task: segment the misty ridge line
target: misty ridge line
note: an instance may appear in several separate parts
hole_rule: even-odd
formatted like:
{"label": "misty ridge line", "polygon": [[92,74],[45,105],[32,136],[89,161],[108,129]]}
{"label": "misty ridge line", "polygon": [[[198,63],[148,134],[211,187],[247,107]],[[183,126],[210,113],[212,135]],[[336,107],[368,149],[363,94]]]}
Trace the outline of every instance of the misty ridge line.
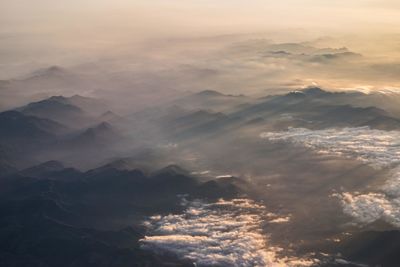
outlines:
{"label": "misty ridge line", "polygon": [[[27,75],[16,79],[5,79],[0,84],[1,101],[0,106],[2,110],[42,99],[43,96],[64,95],[68,96],[76,94],[106,99],[113,103],[119,113],[123,113],[162,103],[187,92],[194,92],[210,89],[233,94],[242,94],[245,87],[247,95],[261,96],[291,91],[299,88],[315,85],[336,90],[359,90],[367,92],[378,90],[387,91],[396,90],[397,58],[396,54],[380,55],[374,49],[364,48],[358,44],[335,37],[316,38],[309,40],[299,40],[287,38],[286,42],[275,42],[267,33],[261,36],[241,34],[237,35],[223,35],[214,37],[173,39],[158,39],[137,48],[140,52],[136,54],[125,50],[107,56],[103,59],[90,60],[76,64],[58,64],[65,67],[44,67],[49,64],[42,64],[43,69],[26,71]],[[385,47],[391,47],[391,42],[384,42]],[[348,48],[346,42],[356,49]]]}

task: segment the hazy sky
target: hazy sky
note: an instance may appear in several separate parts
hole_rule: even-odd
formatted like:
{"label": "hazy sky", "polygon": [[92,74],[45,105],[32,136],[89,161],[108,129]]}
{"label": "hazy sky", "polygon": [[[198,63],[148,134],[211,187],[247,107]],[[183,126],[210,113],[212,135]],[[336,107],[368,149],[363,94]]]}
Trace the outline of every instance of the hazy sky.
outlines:
{"label": "hazy sky", "polygon": [[[194,39],[200,36],[253,33],[271,33],[262,37],[279,42],[287,41],[294,42],[310,41],[322,37],[335,37],[317,45],[333,47],[347,46],[352,52],[364,54],[365,60],[359,64],[364,64],[366,59],[371,63],[369,68],[357,71],[357,85],[366,76],[370,81],[373,76],[364,74],[372,69],[381,71],[375,76],[380,78],[386,69],[395,70],[400,69],[398,62],[400,47],[400,1],[396,0],[283,0],[277,1],[263,0],[84,0],[57,1],[53,0],[0,0],[0,80],[28,73],[35,69],[51,65],[71,66],[78,64],[113,58],[117,55],[124,58],[135,56],[134,64],[142,66],[144,61],[150,67],[163,65],[167,69],[176,71],[177,67],[168,69],[169,59],[175,60],[190,50],[216,48],[209,44],[199,43],[183,44],[158,42],[158,46],[147,46],[148,40],[170,40],[179,38]],[[216,57],[201,63],[205,66],[211,62],[216,65],[232,66],[232,61],[228,64],[220,58]],[[182,60],[178,64],[196,64],[195,59],[199,59],[197,50],[194,58],[191,53],[192,60]],[[331,80],[335,80],[335,70],[324,68],[330,75]],[[348,69],[340,71],[350,77],[353,72]],[[281,67],[283,59],[279,63],[269,62],[268,69],[273,64]],[[370,62],[392,64],[377,67]],[[234,66],[243,64],[238,56]],[[253,56],[249,54],[246,60],[251,61]],[[300,77],[314,81],[314,77]],[[166,52],[166,48],[175,50]],[[341,67],[338,62],[334,67]],[[396,77],[396,72],[390,77]],[[297,65],[295,74],[298,75]],[[226,80],[221,79],[221,84]],[[317,66],[316,70],[322,69]]]}
{"label": "hazy sky", "polygon": [[103,30],[109,34],[111,30],[132,29],[137,34],[165,34],[183,31],[200,31],[205,32],[225,30],[235,31],[240,30],[258,30],[268,27],[276,26],[293,27],[328,28],[346,31],[350,29],[373,29],[386,30],[398,27],[400,20],[399,12],[400,2],[395,0],[283,0],[279,1],[263,0],[114,0],[90,0],[80,1],[76,0],[62,1],[40,0],[1,0],[1,15],[2,31],[8,32],[16,30],[32,31],[61,30],[65,31],[90,29]]}

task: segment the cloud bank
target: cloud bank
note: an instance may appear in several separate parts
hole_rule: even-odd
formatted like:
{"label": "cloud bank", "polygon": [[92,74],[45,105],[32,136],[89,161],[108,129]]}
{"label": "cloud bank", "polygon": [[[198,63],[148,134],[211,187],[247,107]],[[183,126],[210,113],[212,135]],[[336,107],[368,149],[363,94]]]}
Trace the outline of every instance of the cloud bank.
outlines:
{"label": "cloud bank", "polygon": [[277,253],[280,249],[275,247],[269,247],[265,235],[262,230],[265,213],[265,207],[247,199],[237,199],[230,201],[220,200],[215,203],[208,204],[200,201],[188,202],[186,211],[182,214],[151,217],[147,223],[152,234],[141,240],[143,248],[153,250],[159,253],[172,253],[183,259],[191,260],[198,266],[311,266],[315,261],[309,260],[286,258],[282,259],[278,258]]}
{"label": "cloud bank", "polygon": [[367,194],[353,193],[334,194],[339,198],[345,213],[353,217],[357,222],[368,224],[381,219],[397,227],[400,227],[400,166],[400,132],[396,131],[390,131],[374,130],[367,127],[359,127],[357,128],[329,129],[312,131],[307,129],[299,128],[292,128],[284,132],[266,132],[261,134],[260,137],[275,142],[284,141],[310,148],[322,154],[341,156],[361,161],[375,168],[387,168],[391,169],[391,174],[389,178],[378,192],[372,192]]}

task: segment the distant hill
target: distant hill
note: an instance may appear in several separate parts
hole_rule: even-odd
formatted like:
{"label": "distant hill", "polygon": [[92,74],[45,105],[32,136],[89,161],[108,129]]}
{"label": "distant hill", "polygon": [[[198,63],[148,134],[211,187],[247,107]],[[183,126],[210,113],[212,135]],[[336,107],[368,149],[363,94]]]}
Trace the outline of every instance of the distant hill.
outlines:
{"label": "distant hill", "polygon": [[50,67],[37,70],[25,76],[0,82],[0,110],[5,110],[20,106],[29,101],[35,100],[36,101],[42,98],[47,97],[50,95],[59,94],[72,94],[80,89],[88,88],[85,81],[79,75],[59,66],[50,66]]}
{"label": "distant hill", "polygon": [[100,115],[106,108],[102,102],[95,99],[75,95],[71,97],[55,96],[36,102],[29,103],[28,105],[18,108],[17,110],[25,114],[53,120],[67,125],[71,127],[80,127],[89,124],[93,118],[90,117]]}
{"label": "distant hill", "polygon": [[60,96],[54,96],[47,99],[38,102],[34,102],[27,105],[17,110],[27,115],[37,116],[37,117],[49,119],[63,123],[67,125],[71,126],[78,123],[83,121],[84,117],[86,116],[83,110],[76,106],[69,103],[68,99],[64,97]]}
{"label": "distant hill", "polygon": [[246,103],[250,99],[248,97],[241,95],[229,95],[223,94],[217,91],[209,90],[205,90],[185,96],[177,100],[173,101],[173,105],[174,104],[186,109],[196,110],[197,109],[210,109],[216,111],[222,111],[227,110],[242,104]]}
{"label": "distant hill", "polygon": [[98,121],[109,122],[114,122],[123,120],[124,119],[120,116],[111,111],[108,110],[100,115],[97,119]]}
{"label": "distant hill", "polygon": [[273,123],[279,129],[283,129],[289,127],[303,127],[316,129],[320,128],[335,127],[348,127],[369,126],[373,128],[387,130],[400,129],[400,119],[396,118],[389,112],[380,107],[358,105],[361,97],[366,97],[364,94],[356,92],[332,92],[323,90],[317,87],[313,87],[299,91],[295,91],[284,95],[270,96],[257,103],[245,107],[237,110],[232,115],[237,116],[249,121],[256,120],[261,124]]}
{"label": "distant hill", "polygon": [[106,122],[101,123],[96,125],[92,127],[86,129],[82,132],[77,134],[71,138],[65,140],[69,146],[75,146],[79,148],[100,145],[106,146],[111,144],[115,142],[120,137],[117,132],[113,129],[112,125]]}
{"label": "distant hill", "polygon": [[112,112],[107,109],[108,108],[107,104],[103,101],[99,99],[77,95],[73,95],[73,96],[66,98],[69,103],[78,107],[87,113],[92,116],[97,116],[100,114],[104,114],[108,112]]}

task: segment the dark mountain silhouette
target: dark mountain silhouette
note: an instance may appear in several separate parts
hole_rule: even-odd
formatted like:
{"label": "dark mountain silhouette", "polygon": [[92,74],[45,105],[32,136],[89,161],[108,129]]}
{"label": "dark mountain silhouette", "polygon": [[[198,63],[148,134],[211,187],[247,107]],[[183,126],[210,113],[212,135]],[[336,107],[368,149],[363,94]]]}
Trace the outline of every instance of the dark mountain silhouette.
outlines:
{"label": "dark mountain silhouette", "polygon": [[[71,159],[76,158],[71,154],[92,150],[97,148],[103,151],[111,146],[121,138],[120,134],[107,122],[102,122],[87,128],[88,124],[96,123],[96,119],[86,116],[84,112],[79,108],[69,103],[78,100],[85,103],[86,99],[79,96],[68,98],[61,96],[55,96],[41,101],[32,103],[17,110],[7,111],[0,113],[0,146],[11,163],[15,158],[19,163],[15,165],[23,168],[41,161],[49,161],[54,159],[63,160],[68,157]],[[68,122],[72,127],[65,126],[58,121]],[[4,172],[6,172],[6,165],[4,165]],[[56,119],[56,121],[48,118]]]}
{"label": "dark mountain silhouette", "polygon": [[[347,100],[360,97],[361,93],[328,92],[317,87],[313,87],[299,91],[295,91],[284,95],[272,96],[262,99],[262,101],[253,105],[249,105],[232,113],[227,116],[235,116],[247,121],[252,121],[257,120],[261,124],[265,124],[273,122],[276,128],[281,129],[289,127],[303,127],[316,129],[320,128],[349,126],[347,127],[369,126],[373,128],[387,130],[400,129],[400,120],[384,109],[371,106],[367,107],[354,106],[350,104],[343,104],[341,99],[348,97]],[[282,116],[289,118],[282,121]]]}
{"label": "dark mountain silhouette", "polygon": [[201,91],[197,93],[195,93],[196,96],[205,97],[222,97],[227,96],[217,91],[213,90],[203,90],[205,91]]}
{"label": "dark mountain silhouette", "polygon": [[242,189],[247,186],[244,181],[238,178],[234,177],[230,177],[228,178],[221,178],[213,180],[208,181],[200,185],[195,191],[194,195],[204,198],[211,199],[211,200],[218,199],[222,197],[227,199],[235,197],[242,194],[244,190]]}
{"label": "dark mountain silhouette", "polygon": [[65,141],[66,144],[78,147],[89,147],[97,145],[102,145],[106,146],[112,144],[120,138],[119,134],[116,132],[110,124],[106,122],[101,123],[87,129],[71,138]]}
{"label": "dark mountain silhouette", "polygon": [[400,129],[400,120],[392,117],[391,118],[389,113],[382,109],[374,107],[368,107],[364,108],[358,107],[353,107],[349,105],[341,105],[337,106],[328,106],[320,107],[315,111],[319,113],[311,116],[305,116],[305,118],[312,120],[314,119],[318,121],[317,124],[321,125],[326,125],[327,128],[329,125],[342,126],[351,126],[355,127],[360,126],[369,126],[373,128],[385,130],[391,130]]}
{"label": "dark mountain silhouette", "polygon": [[18,109],[21,112],[27,115],[31,115],[43,118],[49,119],[60,122],[69,126],[73,126],[82,123],[85,119],[85,114],[83,110],[78,107],[73,105],[69,103],[68,99],[62,96],[54,96],[47,99],[40,101],[31,103],[25,106]]}
{"label": "dark mountain silhouette", "polygon": [[250,99],[242,95],[229,95],[223,94],[219,92],[211,90],[206,90],[197,93],[191,94],[177,100],[173,101],[173,104],[177,105],[183,108],[191,110],[206,109],[218,111],[224,111],[245,103]]}
{"label": "dark mountain silhouette", "polygon": [[168,131],[172,133],[179,133],[183,131],[187,131],[193,128],[209,123],[220,120],[221,120],[226,116],[220,112],[215,112],[203,110],[191,112],[187,113],[189,114],[181,115],[177,116],[164,121]]}
{"label": "dark mountain silhouette", "polygon": [[111,111],[108,110],[100,115],[97,119],[97,120],[105,122],[111,122],[123,120],[123,117],[120,116]]}
{"label": "dark mountain silhouette", "polygon": [[313,57],[309,60],[313,62],[324,63],[329,63],[333,61],[352,60],[359,59],[363,58],[361,54],[348,51],[344,52],[334,53],[327,53],[311,56]]}
{"label": "dark mountain silhouette", "polygon": [[8,139],[41,139],[50,138],[68,131],[68,128],[54,121],[49,120],[27,115],[17,111],[8,111],[0,113],[0,132],[1,140],[4,141]]}
{"label": "dark mountain silhouette", "polygon": [[154,176],[157,180],[157,177],[162,177],[166,176],[175,175],[187,176],[191,173],[189,171],[184,169],[177,165],[170,165],[153,173],[152,176]]}
{"label": "dark mountain silhouette", "polygon": [[[214,91],[205,91],[185,96],[177,100],[124,117],[119,116],[110,111],[99,112],[103,107],[95,100],[79,96],[68,97],[56,96],[24,106],[20,109],[0,113],[0,237],[3,242],[0,246],[0,266],[193,266],[188,262],[182,262],[169,255],[156,255],[140,250],[138,241],[147,234],[141,223],[149,216],[183,212],[182,197],[189,200],[200,199],[206,202],[241,197],[261,199],[274,214],[292,214],[289,222],[269,226],[277,241],[308,240],[299,248],[312,251],[334,233],[347,227],[340,207],[316,201],[327,199],[334,189],[344,188],[350,192],[363,186],[376,175],[383,179],[388,169],[377,170],[349,159],[314,153],[309,149],[282,142],[268,142],[258,137],[261,132],[285,130],[289,127],[305,127],[311,129],[366,126],[385,130],[400,129],[400,122],[394,113],[381,106],[368,104],[376,102],[376,96],[355,92],[331,92],[314,86],[298,91],[256,99],[227,95]],[[397,232],[367,232],[358,228],[354,234],[332,250],[332,256],[339,252],[347,259],[374,264],[384,263],[391,267],[398,261]],[[236,173],[246,175],[246,180],[234,177],[211,178],[218,173]],[[56,75],[64,70],[48,70],[44,75]],[[315,220],[303,220],[310,215],[322,215]],[[193,166],[201,174],[197,176],[188,170]],[[74,129],[65,127],[58,121],[67,121]],[[310,235],[319,240],[317,245],[309,240]],[[313,227],[321,225],[323,229],[317,233]],[[331,173],[343,167],[343,173]],[[310,203],[316,206],[309,212]]]}
{"label": "dark mountain silhouette", "polygon": [[31,73],[26,79],[37,79],[43,77],[58,76],[62,76],[67,75],[68,71],[65,69],[59,66],[49,66],[51,67],[40,69],[39,69]]}
{"label": "dark mountain silhouette", "polygon": [[118,159],[111,162],[96,168],[97,171],[101,171],[109,169],[124,170],[130,170],[135,169],[132,164],[128,159]]}
{"label": "dark mountain silhouette", "polygon": [[20,175],[30,177],[40,177],[49,173],[60,171],[64,170],[65,169],[64,165],[60,162],[52,160],[53,161],[48,161],[38,165],[28,168],[25,169],[19,172]]}
{"label": "dark mountain silhouette", "polygon": [[88,114],[92,116],[97,116],[100,114],[104,114],[111,111],[107,110],[108,106],[105,102],[99,99],[77,95],[73,95],[73,96],[67,98],[68,103],[78,107],[84,111]]}
{"label": "dark mountain silhouette", "polygon": [[18,167],[25,166],[33,161],[34,162],[33,158],[35,154],[50,147],[63,135],[69,131],[68,128],[56,122],[47,119],[39,118],[21,113],[17,111],[8,111],[0,113],[0,145],[2,153],[2,157],[13,163],[12,165]]}
{"label": "dark mountain silhouette", "polygon": [[[180,199],[177,195],[201,192],[195,196],[207,196],[207,186],[202,186],[203,183],[188,175],[188,171],[176,166],[169,166],[149,176],[138,170],[119,170],[110,165],[84,172],[61,169],[61,164],[56,162],[48,162],[22,171],[10,177],[0,179],[0,235],[4,238],[0,248],[0,261],[7,266],[194,266],[189,262],[178,260],[168,255],[155,255],[140,249],[138,240],[144,237],[145,231],[140,222],[142,217],[155,212],[170,212],[180,210]],[[213,189],[212,197],[227,191],[231,188],[228,183]]]}
{"label": "dark mountain silhouette", "polygon": [[[57,66],[49,66],[51,67],[41,69],[23,77],[16,79],[11,79],[6,81],[0,82],[0,108],[4,110],[12,108],[16,106],[20,106],[29,101],[36,100],[56,94],[66,93],[71,94],[81,88],[83,89],[87,84],[81,76],[64,68]],[[8,97],[7,101],[3,100],[3,97]]]}
{"label": "dark mountain silhouette", "polygon": [[21,112],[25,114],[53,120],[67,125],[71,127],[81,127],[90,123],[91,119],[89,114],[95,112],[92,110],[101,111],[99,107],[101,104],[96,102],[96,100],[75,95],[71,97],[53,96],[47,99],[36,102],[31,103],[18,109]]}
{"label": "dark mountain silhouette", "polygon": [[305,89],[300,92],[304,94],[307,96],[317,97],[320,96],[332,95],[334,93],[326,91],[318,87],[309,87]]}

